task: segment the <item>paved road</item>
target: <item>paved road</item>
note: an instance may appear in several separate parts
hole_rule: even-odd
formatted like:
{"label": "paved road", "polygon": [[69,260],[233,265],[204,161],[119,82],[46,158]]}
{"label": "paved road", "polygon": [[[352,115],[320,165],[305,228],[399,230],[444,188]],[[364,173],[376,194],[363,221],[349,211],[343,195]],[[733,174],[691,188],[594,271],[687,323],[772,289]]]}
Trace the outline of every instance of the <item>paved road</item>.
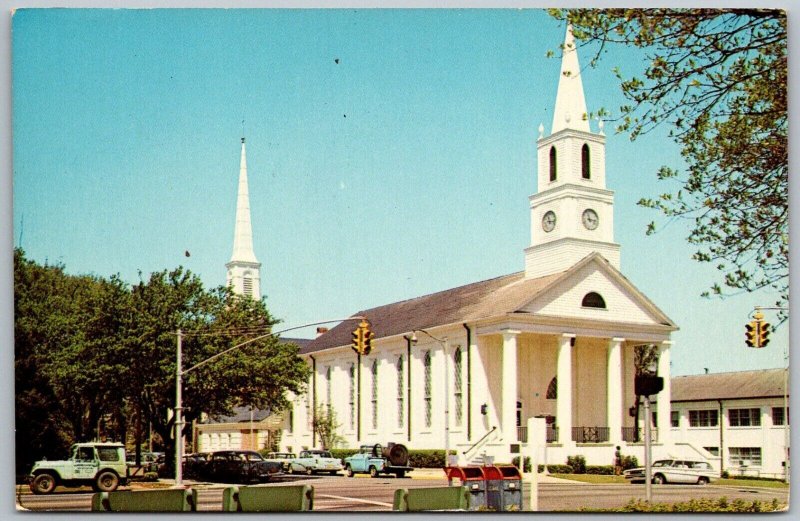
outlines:
{"label": "paved road", "polygon": [[[417,479],[405,478],[351,479],[343,477],[325,477],[321,478],[299,478],[292,482],[313,484],[315,491],[314,510],[326,512],[367,511],[391,511],[394,491],[398,488],[440,487],[446,484],[445,479]],[[644,485],[619,484],[609,485],[593,485],[578,483],[540,484],[539,497],[539,509],[543,511],[575,511],[584,508],[606,508],[621,507],[631,499],[644,499]],[[683,485],[662,485],[653,487],[653,501],[658,502],[677,502],[697,498],[718,498],[724,496],[731,500],[738,498],[768,502],[775,498],[784,503],[788,501],[788,490],[784,489]],[[60,493],[47,496],[33,496],[26,487],[18,487],[17,504],[26,509],[38,511],[89,511],[91,502],[91,492],[87,491]],[[221,509],[222,485],[193,484],[199,491],[199,511],[217,511]],[[523,506],[528,509],[530,487],[526,483],[524,487]]]}

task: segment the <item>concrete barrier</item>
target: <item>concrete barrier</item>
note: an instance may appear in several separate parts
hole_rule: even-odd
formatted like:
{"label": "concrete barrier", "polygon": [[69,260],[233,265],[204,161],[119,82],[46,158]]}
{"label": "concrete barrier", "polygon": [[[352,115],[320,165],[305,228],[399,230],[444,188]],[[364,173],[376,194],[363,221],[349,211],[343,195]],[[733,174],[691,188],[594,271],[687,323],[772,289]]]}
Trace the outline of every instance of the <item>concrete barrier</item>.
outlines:
{"label": "concrete barrier", "polygon": [[230,512],[292,512],[313,510],[314,488],[309,485],[297,485],[293,486],[272,486],[268,487],[258,486],[249,487],[245,486],[240,487],[236,486],[228,487],[223,490],[223,511]]}
{"label": "concrete barrier", "polygon": [[467,486],[459,487],[443,487],[408,489],[399,489],[395,491],[393,506],[394,511],[418,512],[423,511],[446,510],[468,510],[470,505],[470,494]]}
{"label": "concrete barrier", "polygon": [[197,491],[192,489],[162,489],[163,490],[127,491],[101,492],[93,494],[91,507],[92,511],[120,512],[168,512],[197,511]]}

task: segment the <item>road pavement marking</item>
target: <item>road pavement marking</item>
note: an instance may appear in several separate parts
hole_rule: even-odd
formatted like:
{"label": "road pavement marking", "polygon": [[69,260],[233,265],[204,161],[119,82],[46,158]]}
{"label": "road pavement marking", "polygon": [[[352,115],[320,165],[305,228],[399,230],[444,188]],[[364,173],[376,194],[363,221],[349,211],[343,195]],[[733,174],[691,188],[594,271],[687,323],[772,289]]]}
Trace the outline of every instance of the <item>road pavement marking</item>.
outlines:
{"label": "road pavement marking", "polygon": [[327,498],[343,500],[355,502],[359,503],[370,504],[379,506],[392,507],[394,504],[389,503],[367,500],[356,498],[346,497],[327,494],[315,494],[315,498]]}

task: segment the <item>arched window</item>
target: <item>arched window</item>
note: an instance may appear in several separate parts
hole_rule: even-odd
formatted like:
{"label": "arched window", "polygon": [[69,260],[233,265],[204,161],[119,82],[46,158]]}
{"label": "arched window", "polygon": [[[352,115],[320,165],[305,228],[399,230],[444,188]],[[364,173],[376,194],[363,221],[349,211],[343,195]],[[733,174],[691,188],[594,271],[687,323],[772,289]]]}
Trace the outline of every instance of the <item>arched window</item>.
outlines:
{"label": "arched window", "polygon": [[378,361],[374,359],[372,366],[372,387],[371,391],[372,397],[371,396],[372,414],[372,428],[377,430],[378,422]]}
{"label": "arched window", "polygon": [[605,309],[606,307],[605,301],[601,295],[595,292],[590,292],[585,295],[582,301],[582,306],[587,307]]}
{"label": "arched window", "polygon": [[404,357],[400,355],[397,361],[397,399],[396,397],[397,405],[397,427],[402,428],[404,424],[405,393],[404,392]]}
{"label": "arched window", "polygon": [[557,377],[553,377],[548,386],[546,393],[546,399],[557,399]]}
{"label": "arched window", "polygon": [[349,413],[350,411],[349,419],[350,429],[353,430],[355,429],[355,419],[356,415],[355,400],[355,364],[351,363],[349,369]]}
{"label": "arched window", "polygon": [[457,347],[453,355],[454,357],[454,384],[455,412],[455,426],[461,426],[463,414],[463,393],[462,370],[462,351],[460,347]]}
{"label": "arched window", "polygon": [[431,355],[430,351],[426,351],[424,355],[424,390],[425,412],[425,426],[430,428],[432,424],[432,383],[431,360]]}
{"label": "arched window", "polygon": [[557,180],[557,168],[556,163],[557,158],[556,147],[552,146],[549,153],[549,173],[551,182]]}
{"label": "arched window", "polygon": [[590,152],[588,144],[583,144],[581,152],[582,176],[583,179],[590,179],[591,177],[590,156]]}

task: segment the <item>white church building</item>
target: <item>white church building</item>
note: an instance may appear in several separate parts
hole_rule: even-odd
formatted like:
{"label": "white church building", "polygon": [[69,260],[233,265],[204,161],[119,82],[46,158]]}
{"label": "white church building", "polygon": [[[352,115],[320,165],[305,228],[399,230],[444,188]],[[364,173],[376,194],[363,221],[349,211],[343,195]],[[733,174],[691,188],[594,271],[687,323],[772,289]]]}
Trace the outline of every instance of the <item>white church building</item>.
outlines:
{"label": "white church building", "polygon": [[[670,361],[671,335],[678,327],[620,272],[620,246],[614,242],[614,193],[606,188],[605,138],[602,125],[595,131],[590,129],[575,42],[568,28],[550,135],[539,126],[537,194],[530,196],[531,240],[524,252],[524,271],[354,313],[366,317],[375,335],[369,355],[359,356],[351,347],[351,333],[357,322],[343,322],[302,347],[300,353],[313,369],[308,394],[294,398],[292,410],[285,413],[280,440],[281,449],[293,451],[320,446],[311,426],[316,405],[328,405],[336,412],[344,447],[393,442],[402,443],[412,449],[452,449],[467,462],[488,455],[505,462],[526,449],[528,418],[547,417],[547,443],[540,458],[549,463],[565,463],[567,456],[582,454],[589,464],[612,464],[616,446],[642,460],[644,448],[628,410],[634,403],[634,348],[642,344],[655,345],[659,351],[658,373],[666,383],[654,408],[654,422],[662,418],[666,428],[654,428],[654,456],[710,457],[709,453],[688,443],[674,444],[670,427]],[[242,265],[245,269],[256,264],[254,257]]]}

